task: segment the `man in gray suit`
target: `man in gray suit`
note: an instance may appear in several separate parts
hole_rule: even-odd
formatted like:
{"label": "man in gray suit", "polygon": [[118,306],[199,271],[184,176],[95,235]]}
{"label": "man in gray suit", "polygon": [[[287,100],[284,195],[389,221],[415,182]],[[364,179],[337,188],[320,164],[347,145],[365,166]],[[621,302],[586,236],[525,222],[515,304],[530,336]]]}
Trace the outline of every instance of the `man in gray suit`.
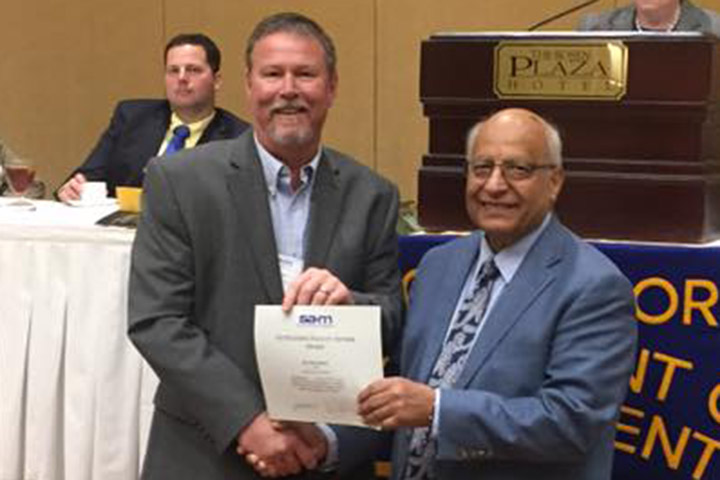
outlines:
{"label": "man in gray suit", "polygon": [[466,200],[467,212],[480,231],[427,252],[420,265],[412,287],[409,311],[403,335],[400,363],[401,377],[386,378],[369,385],[359,395],[359,411],[368,424],[396,430],[392,457],[393,479],[572,480],[609,480],[613,455],[614,424],[633,367],[636,335],[631,284],[606,257],[565,229],[551,212],[563,182],[560,139],[557,131],[538,115],[526,110],[512,109],[498,112],[472,130],[468,138]]}
{"label": "man in gray suit", "polygon": [[583,31],[652,31],[656,32],[693,31],[708,33],[720,36],[720,15],[710,10],[697,7],[688,0],[634,0],[632,5],[597,14],[593,14],[582,17],[578,26],[578,30]]}
{"label": "man in gray suit", "polygon": [[246,54],[246,87],[255,127],[234,140],[220,141],[176,154],[172,159],[156,158],[149,163],[144,186],[143,210],[133,248],[129,296],[129,336],[160,378],[143,475],[143,479],[204,480],[250,479],[258,477],[246,456],[267,475],[295,474],[317,466],[328,446],[314,425],[279,426],[267,416],[256,363],[253,336],[254,306],[260,304],[282,304],[286,310],[297,304],[376,304],[382,306],[384,347],[389,348],[399,332],[401,303],[396,234],[398,191],[391,183],[345,155],[320,145],[322,127],[335,96],[337,81],[335,50],[331,40],[315,22],[299,14],[283,13],[260,21],[249,39]]}

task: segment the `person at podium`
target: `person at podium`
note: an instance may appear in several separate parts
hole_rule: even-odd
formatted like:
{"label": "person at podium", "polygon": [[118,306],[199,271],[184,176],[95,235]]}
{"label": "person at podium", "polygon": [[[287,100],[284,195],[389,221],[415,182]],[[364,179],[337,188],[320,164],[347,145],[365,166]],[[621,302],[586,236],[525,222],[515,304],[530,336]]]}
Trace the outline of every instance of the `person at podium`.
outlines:
{"label": "person at podium", "polygon": [[596,14],[590,14],[582,17],[578,25],[577,29],[581,31],[632,31],[655,32],[679,32],[694,31],[712,34],[720,37],[720,15],[710,10],[698,7],[688,0],[634,0],[633,4],[627,6]]}

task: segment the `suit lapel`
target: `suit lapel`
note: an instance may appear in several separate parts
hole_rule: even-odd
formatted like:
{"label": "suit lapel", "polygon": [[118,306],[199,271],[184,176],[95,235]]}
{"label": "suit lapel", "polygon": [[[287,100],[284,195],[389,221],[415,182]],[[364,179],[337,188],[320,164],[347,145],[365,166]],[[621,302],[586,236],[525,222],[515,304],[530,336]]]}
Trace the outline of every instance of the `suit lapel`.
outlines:
{"label": "suit lapel", "polygon": [[129,131],[129,135],[123,140],[123,158],[127,159],[130,171],[123,184],[134,185],[142,185],[146,167],[149,159],[158,155],[158,151],[164,140],[170,121],[171,114],[168,102],[160,102],[149,114],[145,116],[142,122]]}
{"label": "suit lapel", "polygon": [[162,103],[152,114],[152,120],[147,123],[147,128],[138,129],[135,139],[137,141],[138,149],[142,154],[135,156],[144,169],[144,167],[149,159],[158,155],[158,151],[165,137],[170,121],[171,112],[168,103]]}
{"label": "suit lapel", "polygon": [[198,141],[198,145],[215,140],[226,138],[225,132],[226,128],[222,112],[218,109],[216,109],[215,115],[203,132]]}
{"label": "suit lapel", "polygon": [[456,388],[466,388],[510,330],[515,326],[536,299],[555,279],[555,271],[552,267],[562,260],[562,237],[561,228],[554,217],[526,256],[512,280],[505,288],[489,313],[474,345],[462,373],[456,383]]}
{"label": "suit lapel", "polygon": [[453,252],[448,262],[444,263],[441,271],[435,273],[431,292],[427,291],[424,293],[431,293],[436,301],[423,302],[424,311],[418,314],[424,319],[423,337],[425,340],[419,353],[409,352],[414,362],[407,367],[408,376],[417,380],[427,382],[441,350],[447,330],[463,288],[468,274],[476,262],[479,249],[480,235],[476,233],[467,239],[459,240],[463,243],[457,251]]}
{"label": "suit lapel", "polygon": [[278,263],[278,257],[267,196],[267,189],[260,161],[254,143],[252,130],[248,129],[238,140],[230,161],[232,168],[227,180],[228,188],[232,202],[238,213],[239,224],[243,235],[247,237],[252,251],[252,259],[255,269],[265,288],[266,292],[272,303],[278,304],[282,302],[283,292],[282,283]]}
{"label": "suit lapel", "polygon": [[341,170],[331,153],[323,151],[316,173],[311,198],[305,254],[305,267],[316,266],[325,266],[327,258],[341,214],[343,201],[342,190],[339,186]]}
{"label": "suit lapel", "polygon": [[610,22],[611,26],[610,26],[609,30],[635,30],[635,11],[634,7],[630,6],[622,9],[617,15],[612,18]]}
{"label": "suit lapel", "polygon": [[704,12],[687,1],[681,2],[681,12],[679,20],[674,30],[677,31],[702,31],[704,26],[703,23]]}

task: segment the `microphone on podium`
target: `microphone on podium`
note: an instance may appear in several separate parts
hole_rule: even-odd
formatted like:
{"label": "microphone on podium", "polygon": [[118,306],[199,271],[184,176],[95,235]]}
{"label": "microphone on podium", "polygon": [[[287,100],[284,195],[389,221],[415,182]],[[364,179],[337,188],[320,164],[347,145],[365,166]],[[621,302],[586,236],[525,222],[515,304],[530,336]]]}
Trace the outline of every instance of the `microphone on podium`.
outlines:
{"label": "microphone on podium", "polygon": [[534,31],[540,27],[559,19],[564,17],[568,15],[591,5],[598,2],[600,0],[589,0],[581,3],[572,7],[555,14],[536,23],[532,25],[528,28],[528,31]]}

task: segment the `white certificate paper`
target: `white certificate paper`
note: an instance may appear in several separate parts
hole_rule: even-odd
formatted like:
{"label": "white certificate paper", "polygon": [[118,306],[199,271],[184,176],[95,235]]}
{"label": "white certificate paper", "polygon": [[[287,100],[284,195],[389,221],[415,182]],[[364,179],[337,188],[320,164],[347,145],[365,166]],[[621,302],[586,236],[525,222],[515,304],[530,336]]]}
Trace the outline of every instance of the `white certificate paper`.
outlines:
{"label": "white certificate paper", "polygon": [[268,413],[272,419],[365,426],[356,412],[358,393],[370,383],[383,377],[382,365],[380,306],[296,306],[286,315],[279,306],[260,305],[255,308],[255,350]]}

